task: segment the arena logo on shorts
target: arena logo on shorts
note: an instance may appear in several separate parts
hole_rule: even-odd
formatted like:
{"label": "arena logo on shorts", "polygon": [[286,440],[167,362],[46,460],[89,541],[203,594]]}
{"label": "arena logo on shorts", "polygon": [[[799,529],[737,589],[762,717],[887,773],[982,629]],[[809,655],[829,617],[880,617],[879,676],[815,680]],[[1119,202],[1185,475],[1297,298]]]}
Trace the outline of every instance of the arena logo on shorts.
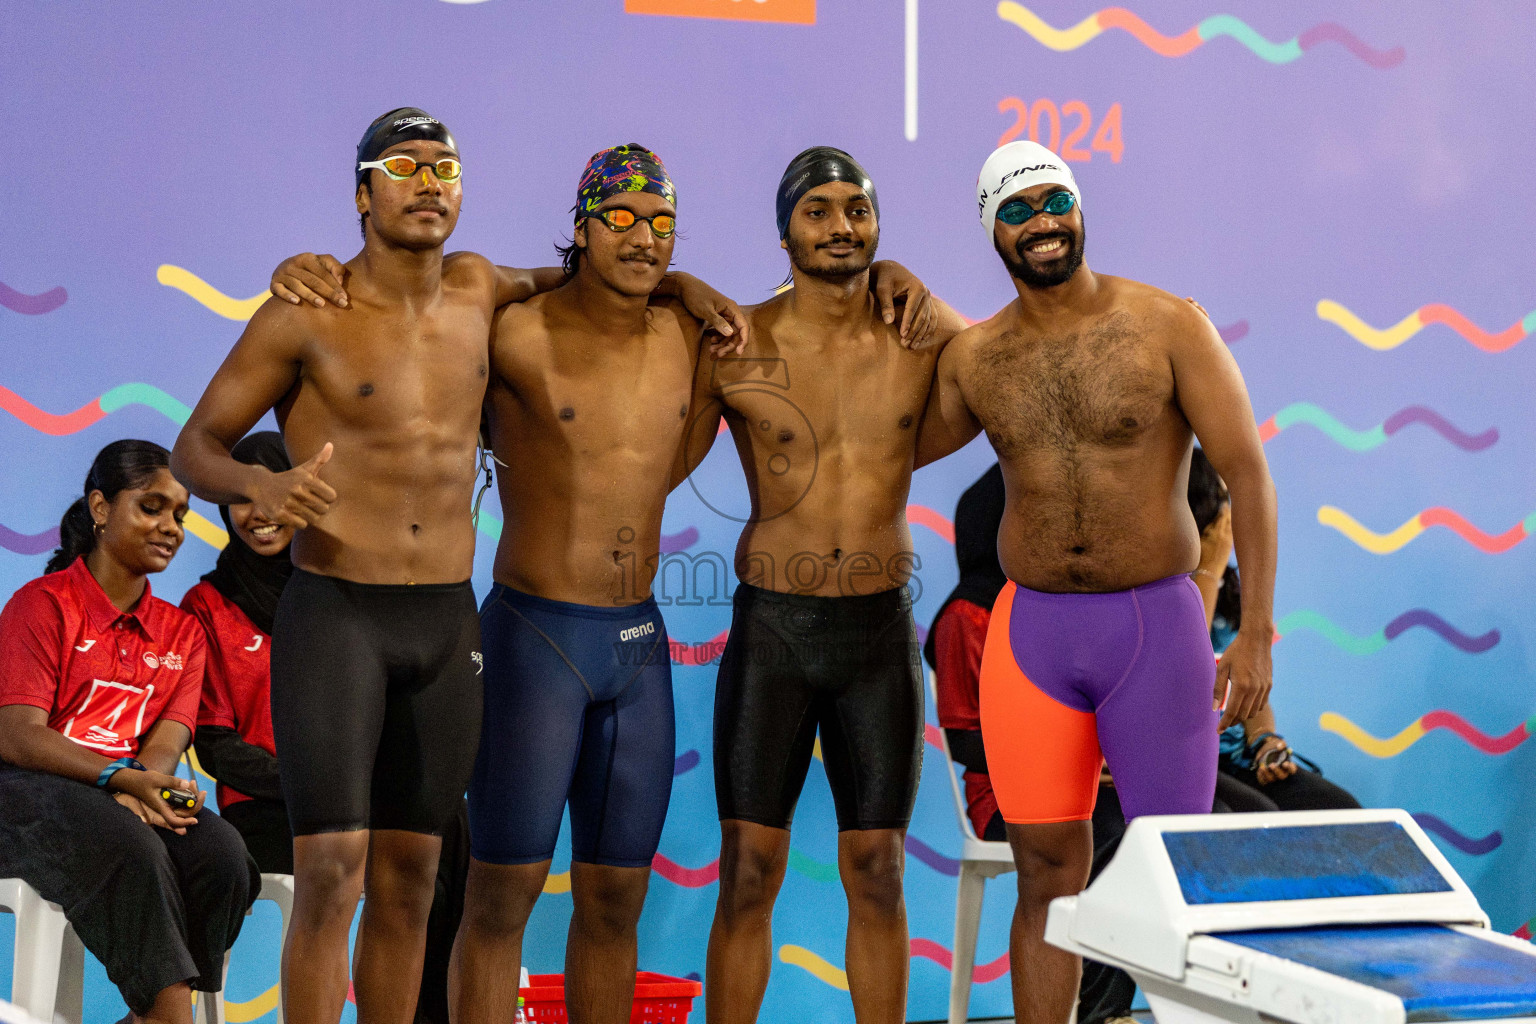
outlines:
{"label": "arena logo on shorts", "polygon": [[619,636],[621,642],[633,640],[646,636],[654,634],[655,630],[655,622],[646,622],[639,625],[621,630]]}

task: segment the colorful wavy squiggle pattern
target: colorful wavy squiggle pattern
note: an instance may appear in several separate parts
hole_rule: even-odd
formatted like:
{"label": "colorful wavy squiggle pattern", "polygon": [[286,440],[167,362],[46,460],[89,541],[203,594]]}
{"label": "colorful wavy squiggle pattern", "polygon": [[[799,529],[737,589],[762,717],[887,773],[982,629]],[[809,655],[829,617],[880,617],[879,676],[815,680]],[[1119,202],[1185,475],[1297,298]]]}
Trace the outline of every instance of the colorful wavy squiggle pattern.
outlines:
{"label": "colorful wavy squiggle pattern", "polygon": [[270,291],[264,290],[259,294],[248,299],[236,299],[225,294],[188,270],[174,265],[164,264],[157,268],[156,278],[159,283],[183,292],[205,307],[224,318],[240,322],[247,321],[271,295]]}
{"label": "colorful wavy squiggle pattern", "polygon": [[1342,45],[1363,62],[1376,69],[1391,69],[1404,61],[1406,54],[1402,46],[1386,50],[1378,50],[1366,44],[1346,28],[1335,23],[1322,23],[1287,41],[1273,43],[1237,17],[1225,14],[1213,15],[1176,37],[1168,37],[1155,30],[1133,12],[1117,7],[1100,10],[1067,29],[1056,29],[1024,6],[1011,0],[1004,0],[996,7],[999,18],[1017,26],[1046,47],[1059,51],[1076,50],[1111,28],[1125,31],[1159,56],[1172,58],[1185,56],[1203,44],[1220,36],[1230,36],[1263,60],[1272,64],[1289,64],[1321,43],[1334,42]]}
{"label": "colorful wavy squiggle pattern", "polygon": [[1325,299],[1318,302],[1316,311],[1319,318],[1335,324],[1362,344],[1379,351],[1395,349],[1428,325],[1437,324],[1448,326],[1477,348],[1490,353],[1503,352],[1517,344],[1536,329],[1536,309],[1529,313],[1521,320],[1497,334],[1485,331],[1452,306],[1437,303],[1421,306],[1390,328],[1378,329],[1365,322],[1345,306],[1332,300]]}
{"label": "colorful wavy squiggle pattern", "polygon": [[1434,507],[1423,510],[1389,533],[1377,533],[1365,527],[1347,513],[1333,506],[1322,506],[1317,513],[1318,522],[1339,531],[1358,546],[1372,553],[1383,555],[1398,551],[1427,530],[1437,526],[1449,529],[1477,549],[1492,554],[1500,554],[1510,550],[1536,531],[1536,512],[1500,535],[1491,535],[1474,526],[1454,510],[1443,507]]}
{"label": "colorful wavy squiggle pattern", "polygon": [[36,534],[22,534],[0,524],[0,548],[22,555],[37,555],[56,547],[59,543],[60,534],[57,527],[51,528]]}
{"label": "colorful wavy squiggle pattern", "polygon": [[20,292],[0,282],[0,306],[24,315],[42,315],[56,310],[67,301],[67,291],[61,286],[55,287],[39,294],[33,295]]}
{"label": "colorful wavy squiggle pattern", "polygon": [[[832,964],[815,952],[796,944],[783,944],[779,950],[779,958],[782,962],[801,968],[829,986],[844,991],[849,990],[846,971]],[[931,940],[918,938],[909,940],[909,957],[928,959],[947,971],[952,970],[953,956],[950,950]],[[1006,952],[989,963],[974,966],[972,976],[974,984],[985,984],[1007,975],[1009,971],[1008,955]]]}
{"label": "colorful wavy squiggle pattern", "polygon": [[94,424],[110,414],[130,405],[142,405],[157,411],[180,426],[185,424],[192,409],[160,389],[146,383],[125,383],[114,388],[71,413],[57,414],[45,412],[10,390],[0,386],[0,408],[34,429],[53,436],[62,436],[76,433]]}
{"label": "colorful wavy squiggle pattern", "polygon": [[1324,712],[1319,719],[1319,726],[1326,731],[1333,732],[1371,756],[1384,759],[1397,756],[1434,730],[1447,729],[1475,748],[1490,755],[1505,755],[1527,740],[1536,728],[1536,714],[1502,736],[1489,736],[1453,712],[1433,709],[1394,736],[1387,738],[1376,737],[1336,712]]}
{"label": "colorful wavy squiggle pattern", "polygon": [[1369,636],[1360,636],[1349,633],[1316,611],[1303,609],[1286,614],[1278,623],[1276,640],[1295,631],[1308,630],[1319,633],[1335,645],[1349,653],[1362,656],[1374,654],[1408,630],[1417,627],[1428,629],[1459,650],[1475,654],[1482,653],[1499,644],[1502,634],[1495,628],[1477,636],[1470,636],[1452,626],[1437,614],[1426,609],[1411,609],[1394,618],[1381,630]]}
{"label": "colorful wavy squiggle pattern", "polygon": [[1481,838],[1474,838],[1467,836],[1437,816],[1426,813],[1416,813],[1411,816],[1424,829],[1440,837],[1456,849],[1464,853],[1476,856],[1484,855],[1499,847],[1503,840],[1502,833],[1496,830]]}
{"label": "colorful wavy squiggle pattern", "polygon": [[1466,451],[1482,451],[1498,441],[1498,430],[1492,427],[1474,436],[1463,432],[1434,410],[1421,406],[1410,406],[1396,412],[1384,422],[1367,430],[1356,430],[1344,425],[1325,409],[1311,402],[1296,402],[1285,407],[1259,425],[1261,440],[1266,443],[1292,425],[1305,424],[1315,427],[1340,446],[1355,452],[1369,451],[1385,443],[1390,436],[1415,423],[1424,424],[1454,445]]}

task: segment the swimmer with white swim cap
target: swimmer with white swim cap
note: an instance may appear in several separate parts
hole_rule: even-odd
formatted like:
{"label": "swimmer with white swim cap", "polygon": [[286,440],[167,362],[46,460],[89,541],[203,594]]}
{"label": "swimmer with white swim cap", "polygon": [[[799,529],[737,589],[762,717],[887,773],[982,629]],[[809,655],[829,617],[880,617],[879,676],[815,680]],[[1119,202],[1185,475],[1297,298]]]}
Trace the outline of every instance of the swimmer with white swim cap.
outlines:
{"label": "swimmer with white swim cap", "polygon": [[[1218,729],[1260,711],[1270,688],[1276,534],[1275,496],[1245,387],[1235,362],[1207,318],[1189,303],[1152,286],[1093,272],[1084,261],[1085,232],[1080,190],[1065,160],[1039,144],[1016,141],[993,152],[980,171],[976,195],[982,225],[1012,278],[1017,297],[996,315],[956,336],[942,356],[919,443],[918,464],[955,450],[984,429],[998,454],[1007,493],[997,552],[1008,580],[994,607],[981,670],[981,722],[988,767],[1018,868],[1019,894],[1010,945],[1016,1020],[1029,1024],[1066,1024],[1077,988],[1080,960],[1043,942],[1048,903],[1085,886],[1091,858],[1091,821],[1101,761],[1107,760],[1127,817],[1211,810]],[[1244,575],[1242,631],[1214,670],[1201,598],[1189,574],[1199,564],[1199,535],[1185,497],[1194,438],[1230,488],[1236,552]]]}

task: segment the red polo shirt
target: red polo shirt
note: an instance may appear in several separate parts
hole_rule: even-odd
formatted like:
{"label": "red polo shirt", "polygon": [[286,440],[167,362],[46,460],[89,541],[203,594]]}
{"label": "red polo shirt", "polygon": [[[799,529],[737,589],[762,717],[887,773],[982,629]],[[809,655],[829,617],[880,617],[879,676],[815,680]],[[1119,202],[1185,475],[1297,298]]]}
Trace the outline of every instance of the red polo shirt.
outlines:
{"label": "red polo shirt", "polygon": [[[275,755],[270,698],[270,636],[258,629],[243,611],[208,582],[200,582],[186,592],[180,608],[196,617],[205,632],[208,646],[207,670],[198,724],[236,729],[243,741]],[[219,782],[216,795],[220,808],[251,798]]]}
{"label": "red polo shirt", "polygon": [[201,628],[192,616],[153,596],[148,585],[133,612],[119,612],[79,557],[69,568],[31,581],[18,590],[0,613],[0,705],[29,705],[47,710],[49,727],[80,744],[112,758],[137,755],[142,737],[163,717],[195,730],[204,674],[206,647]]}
{"label": "red polo shirt", "polygon": [[[947,605],[935,623],[935,677],[937,697],[937,716],[942,729],[980,730],[979,695],[980,666],[991,612],[964,599],[956,599]],[[978,838],[983,837],[987,825],[998,808],[989,775],[968,770],[963,775],[968,814]]]}

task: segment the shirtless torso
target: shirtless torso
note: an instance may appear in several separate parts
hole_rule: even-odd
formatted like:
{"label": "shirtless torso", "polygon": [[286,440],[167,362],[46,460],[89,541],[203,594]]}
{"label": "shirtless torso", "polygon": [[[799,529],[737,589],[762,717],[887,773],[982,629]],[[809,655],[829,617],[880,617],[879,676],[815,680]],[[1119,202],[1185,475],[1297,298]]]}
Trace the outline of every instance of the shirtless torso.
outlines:
{"label": "shirtless torso", "polygon": [[498,321],[489,409],[492,446],[503,464],[496,475],[506,519],[496,555],[495,578],[519,590],[556,600],[592,605],[632,605],[647,598],[658,561],[662,512],[687,417],[691,383],[698,360],[700,327],[674,299],[651,304],[643,332],[620,338],[597,333],[568,286],[504,310]]}
{"label": "shirtless torso", "polygon": [[1054,592],[1102,592],[1122,590],[1193,569],[1198,559],[1199,537],[1185,497],[1192,430],[1176,399],[1175,360],[1181,334],[1208,329],[1199,313],[1182,300],[1144,284],[1096,274],[1100,288],[1091,304],[1058,317],[1043,331],[1023,321],[1014,306],[959,335],[948,349],[948,370],[997,453],[1007,486],[1008,500],[999,537],[999,555],[1008,577],[1031,589]]}
{"label": "shirtless torso", "polygon": [[753,513],[740,534],[735,559],[739,579],[766,590],[831,597],[874,594],[903,586],[917,566],[905,509],[920,421],[940,348],[908,349],[894,328],[875,315],[873,297],[862,297],[867,314],[847,336],[836,336],[795,316],[793,292],[759,305],[752,313],[752,340],[740,357],[700,361],[697,389],[709,404],[690,432],[690,450],[708,444],[723,414],[746,474]]}

